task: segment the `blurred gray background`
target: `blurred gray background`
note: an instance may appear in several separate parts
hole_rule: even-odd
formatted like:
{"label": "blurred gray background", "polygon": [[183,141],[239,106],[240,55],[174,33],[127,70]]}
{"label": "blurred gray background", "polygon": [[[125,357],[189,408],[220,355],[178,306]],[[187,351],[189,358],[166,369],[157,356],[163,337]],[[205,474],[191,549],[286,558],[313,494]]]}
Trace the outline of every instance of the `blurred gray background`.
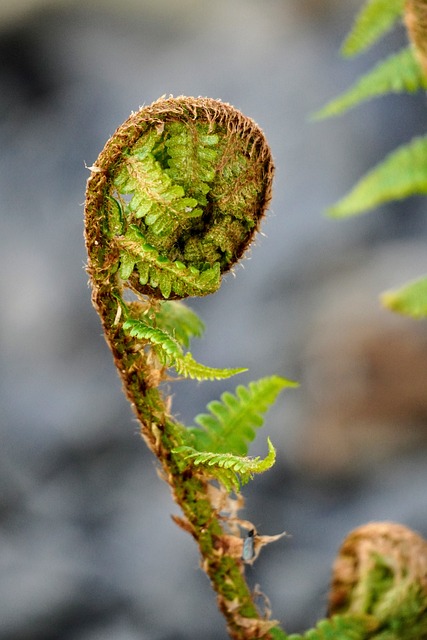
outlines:
{"label": "blurred gray background", "polygon": [[331,562],[347,531],[370,520],[397,520],[427,534],[426,448],[427,442],[427,324],[397,318],[379,308],[378,293],[426,271],[426,200],[418,197],[344,223],[326,219],[323,210],[347,191],[357,178],[393,148],[426,130],[426,96],[395,96],[380,100],[332,121],[310,124],[309,116],[377,60],[406,41],[403,28],[398,28],[364,57],[344,62],[337,51],[361,3],[357,0],[200,0],[44,1],[2,0],[0,11],[0,240],[1,244],[0,509],[0,640],[223,640],[227,636],[192,540],[172,523],[169,515],[176,512],[167,488],[157,477],[155,463],[137,435],[137,426],[122,393],[87,287],[82,217],[87,169],[117,126],[133,111],[165,94],[206,95],[232,103],[259,123],[270,141],[277,168],[273,203],[256,246],[214,297],[191,301],[206,323],[206,338],[194,344],[193,355],[211,366],[248,366],[250,371],[228,385],[178,382],[173,390],[175,414],[187,423],[224,389],[274,372],[301,381],[301,388],[283,393],[251,453],[265,454],[268,434],[279,450],[275,468],[245,489],[247,516],[264,535],[287,530],[292,536],[266,548],[247,576],[270,597],[273,613],[290,632],[305,630],[325,613]]}

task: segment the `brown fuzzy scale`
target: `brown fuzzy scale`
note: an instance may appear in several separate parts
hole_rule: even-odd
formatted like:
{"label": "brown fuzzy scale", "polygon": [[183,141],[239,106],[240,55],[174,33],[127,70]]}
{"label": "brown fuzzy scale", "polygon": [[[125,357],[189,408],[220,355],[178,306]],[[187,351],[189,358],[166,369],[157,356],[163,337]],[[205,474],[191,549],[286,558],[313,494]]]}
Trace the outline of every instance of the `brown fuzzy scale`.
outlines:
{"label": "brown fuzzy scale", "polygon": [[426,76],[427,76],[427,4],[425,0],[406,0],[404,12],[405,22],[410,38],[415,46],[419,60]]}

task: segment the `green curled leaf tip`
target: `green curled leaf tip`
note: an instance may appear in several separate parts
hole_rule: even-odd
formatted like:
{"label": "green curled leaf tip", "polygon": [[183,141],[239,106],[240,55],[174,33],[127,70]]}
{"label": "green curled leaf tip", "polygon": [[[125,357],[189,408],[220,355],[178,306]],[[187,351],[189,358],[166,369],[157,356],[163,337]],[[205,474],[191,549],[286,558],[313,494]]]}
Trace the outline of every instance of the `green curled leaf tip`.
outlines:
{"label": "green curled leaf tip", "polygon": [[[161,99],[131,115],[106,144],[96,163],[88,183],[86,205],[87,229],[94,224],[87,238],[91,271],[106,267],[113,258],[119,258],[119,274],[134,291],[161,299],[208,295],[219,288],[222,276],[240,259],[251,243],[270,202],[274,167],[270,149],[263,133],[256,123],[233,107],[217,100],[179,96]],[[95,239],[93,233],[103,216],[102,233]]]}

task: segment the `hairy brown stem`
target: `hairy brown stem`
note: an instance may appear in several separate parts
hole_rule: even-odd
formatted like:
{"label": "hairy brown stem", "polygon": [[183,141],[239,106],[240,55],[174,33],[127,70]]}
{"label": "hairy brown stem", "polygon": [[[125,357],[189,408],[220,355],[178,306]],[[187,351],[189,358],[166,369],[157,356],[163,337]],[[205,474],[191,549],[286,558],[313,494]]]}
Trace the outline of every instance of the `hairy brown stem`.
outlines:
{"label": "hairy brown stem", "polygon": [[[270,637],[268,631],[274,624],[259,613],[244,576],[240,538],[227,527],[226,510],[232,527],[237,515],[229,511],[232,503],[223,489],[215,489],[206,473],[188,465],[174,451],[184,443],[183,427],[172,418],[168,400],[164,398],[159,386],[167,377],[166,368],[159,360],[150,343],[126,333],[123,328],[123,315],[138,317],[159,305],[158,299],[209,293],[220,285],[213,280],[219,264],[218,274],[227,271],[248,246],[270,199],[273,167],[268,146],[258,126],[230,106],[213,100],[182,98],[161,100],[131,116],[107,143],[93,167],[87,186],[85,235],[89,259],[87,268],[93,289],[92,300],[103,324],[104,332],[127,396],[140,423],[142,437],[160,462],[162,473],[184,515],[174,520],[192,535],[200,549],[202,564],[217,594],[219,607],[226,619],[230,636],[236,640]],[[202,177],[192,174],[182,179],[188,193],[175,181],[173,163],[163,170],[159,164],[167,148],[173,160],[188,145],[190,157],[182,160],[195,172],[200,157]],[[130,208],[119,187],[125,178],[124,194],[141,186],[141,210],[152,212],[144,217]],[[170,201],[171,241],[162,231],[169,224],[161,207]],[[126,290],[136,297],[134,302],[126,300]],[[198,209],[204,202],[207,208],[203,213]],[[130,272],[126,282],[123,275],[126,270]],[[183,218],[179,224],[174,223],[177,216]],[[201,152],[195,146],[199,137]],[[148,194],[154,202],[147,202]]]}

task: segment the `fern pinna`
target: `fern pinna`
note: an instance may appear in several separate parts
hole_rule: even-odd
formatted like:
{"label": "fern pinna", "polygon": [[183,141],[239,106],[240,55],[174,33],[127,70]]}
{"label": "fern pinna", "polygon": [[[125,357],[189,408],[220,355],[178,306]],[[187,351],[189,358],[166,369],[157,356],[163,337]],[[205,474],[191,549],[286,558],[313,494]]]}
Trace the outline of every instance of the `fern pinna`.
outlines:
{"label": "fern pinna", "polygon": [[[259,127],[232,107],[213,99],[180,97],[161,99],[133,114],[111,137],[93,166],[88,180],[85,210],[85,234],[93,303],[101,319],[126,394],[138,418],[142,437],[157,458],[183,516],[173,519],[197,541],[204,568],[217,594],[218,606],[226,618],[229,635],[237,640],[289,638],[276,621],[257,609],[254,595],[245,581],[245,563],[253,563],[263,546],[285,535],[259,535],[252,523],[237,516],[243,502],[239,487],[274,464],[276,452],[269,438],[266,458],[248,456],[248,446],[263,423],[263,416],[283,388],[296,386],[293,382],[274,375],[237,388],[235,393],[224,392],[219,400],[208,403],[208,412],[195,417],[196,426],[184,427],[171,414],[171,403],[161,384],[179,377],[207,380],[229,378],[245,369],[216,369],[196,362],[189,350],[192,337],[201,337],[204,327],[198,316],[182,302],[182,298],[213,293],[218,289],[222,277],[243,254],[250,243],[270,202],[273,165],[269,148]],[[302,637],[314,640],[395,637],[371,634],[380,630],[370,611],[356,609],[346,612],[345,607]],[[365,588],[374,589],[376,599],[396,586],[388,581],[379,591],[375,580]]]}

